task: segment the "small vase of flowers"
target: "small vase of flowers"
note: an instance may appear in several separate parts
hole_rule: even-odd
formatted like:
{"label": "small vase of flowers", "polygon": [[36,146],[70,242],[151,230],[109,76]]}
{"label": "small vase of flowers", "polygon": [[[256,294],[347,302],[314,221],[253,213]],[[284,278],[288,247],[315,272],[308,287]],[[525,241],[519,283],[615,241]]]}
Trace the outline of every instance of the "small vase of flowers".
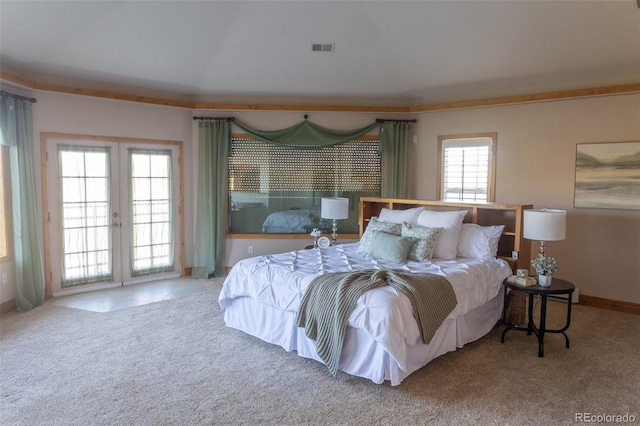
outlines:
{"label": "small vase of flowers", "polygon": [[541,287],[549,287],[551,284],[552,274],[558,270],[557,261],[552,257],[539,256],[532,260],[531,264],[535,270],[538,275],[538,282]]}
{"label": "small vase of flowers", "polygon": [[313,245],[314,247],[318,247],[318,239],[321,235],[321,231],[317,228],[313,228],[313,229],[310,233],[314,240],[313,241]]}

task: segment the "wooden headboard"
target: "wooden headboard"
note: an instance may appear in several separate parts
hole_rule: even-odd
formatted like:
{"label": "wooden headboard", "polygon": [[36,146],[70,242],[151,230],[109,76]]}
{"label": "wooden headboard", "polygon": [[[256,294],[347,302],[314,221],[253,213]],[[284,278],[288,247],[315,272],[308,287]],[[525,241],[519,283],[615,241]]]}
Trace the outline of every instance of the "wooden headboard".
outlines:
{"label": "wooden headboard", "polygon": [[[484,203],[461,203],[437,201],[385,198],[363,197],[360,199],[359,218],[359,231],[361,236],[366,228],[366,224],[370,221],[371,217],[379,216],[382,208],[398,210],[419,207],[431,210],[468,210],[464,222],[486,226],[491,225],[506,225],[499,242],[498,251],[498,256],[508,262],[514,271],[519,268],[530,270],[531,243],[523,238],[523,210],[532,209],[533,205],[523,205]],[[512,257],[513,251],[518,253],[517,259]]]}

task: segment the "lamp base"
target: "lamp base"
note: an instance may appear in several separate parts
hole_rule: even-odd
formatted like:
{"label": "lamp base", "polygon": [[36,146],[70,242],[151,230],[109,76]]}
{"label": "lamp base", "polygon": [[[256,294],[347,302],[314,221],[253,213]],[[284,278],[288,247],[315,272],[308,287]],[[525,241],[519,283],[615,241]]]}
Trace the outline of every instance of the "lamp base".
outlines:
{"label": "lamp base", "polygon": [[544,241],[541,240],[540,243],[539,252],[538,256],[541,257],[545,257],[545,248]]}
{"label": "lamp base", "polygon": [[331,239],[332,245],[335,245],[337,242],[337,220],[335,219],[333,219],[332,226],[332,232]]}

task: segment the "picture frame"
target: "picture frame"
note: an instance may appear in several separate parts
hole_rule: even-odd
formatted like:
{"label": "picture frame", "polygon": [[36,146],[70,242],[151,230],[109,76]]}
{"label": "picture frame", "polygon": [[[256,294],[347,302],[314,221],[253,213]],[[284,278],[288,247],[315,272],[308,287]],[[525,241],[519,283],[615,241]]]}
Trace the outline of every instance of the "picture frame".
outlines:
{"label": "picture frame", "polygon": [[575,184],[574,197],[574,208],[628,209],[640,210],[640,141],[632,141],[630,142],[587,143],[577,143],[576,150]]}

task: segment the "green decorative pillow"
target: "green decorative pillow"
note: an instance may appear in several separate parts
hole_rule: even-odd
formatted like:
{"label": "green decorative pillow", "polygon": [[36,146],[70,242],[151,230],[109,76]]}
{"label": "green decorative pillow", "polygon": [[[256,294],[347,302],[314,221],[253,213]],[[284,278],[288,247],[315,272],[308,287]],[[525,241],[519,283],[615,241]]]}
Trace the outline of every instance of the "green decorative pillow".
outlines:
{"label": "green decorative pillow", "polygon": [[423,262],[431,260],[433,252],[437,239],[437,235],[441,232],[443,228],[434,228],[411,225],[405,222],[402,226],[401,231],[401,236],[412,238],[414,242],[410,248],[408,255],[408,260]]}
{"label": "green decorative pillow", "polygon": [[360,240],[360,244],[357,250],[358,253],[362,255],[367,255],[369,251],[371,246],[371,242],[373,238],[373,232],[378,231],[384,232],[395,235],[400,236],[402,227],[402,225],[393,223],[379,221],[374,218],[372,218],[368,224],[368,225]]}
{"label": "green decorative pillow", "polygon": [[385,260],[396,263],[402,264],[406,263],[409,250],[414,241],[411,238],[399,236],[379,231],[374,231],[371,244],[370,249],[367,255],[372,258]]}

